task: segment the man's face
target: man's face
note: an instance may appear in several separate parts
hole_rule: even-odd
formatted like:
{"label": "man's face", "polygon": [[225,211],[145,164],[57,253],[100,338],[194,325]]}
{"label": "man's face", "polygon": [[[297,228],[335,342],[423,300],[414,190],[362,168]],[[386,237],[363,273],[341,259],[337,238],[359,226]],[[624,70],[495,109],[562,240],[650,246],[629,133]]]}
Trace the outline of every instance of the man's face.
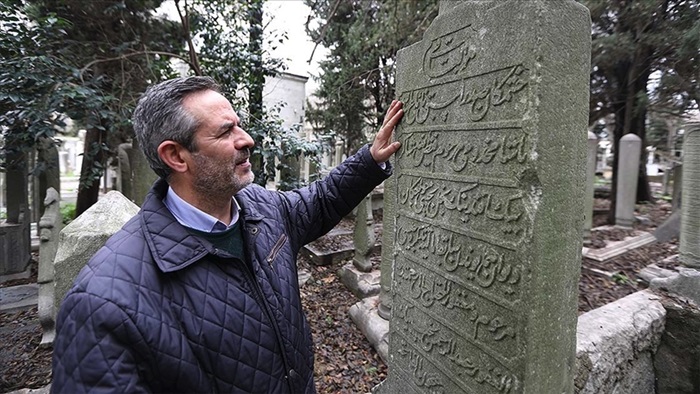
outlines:
{"label": "man's face", "polygon": [[194,139],[197,151],[192,153],[194,173],[192,188],[202,196],[220,197],[233,195],[253,182],[254,177],[249,160],[249,153],[254,144],[253,140],[240,126],[240,120],[225,97],[215,91],[207,90],[186,97],[182,104],[202,123],[195,133]]}

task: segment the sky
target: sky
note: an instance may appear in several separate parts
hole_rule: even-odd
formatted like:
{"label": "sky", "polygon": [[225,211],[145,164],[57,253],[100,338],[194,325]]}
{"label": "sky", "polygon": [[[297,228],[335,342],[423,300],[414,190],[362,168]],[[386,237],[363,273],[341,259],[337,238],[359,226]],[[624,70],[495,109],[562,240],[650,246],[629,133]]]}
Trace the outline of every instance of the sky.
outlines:
{"label": "sky", "polygon": [[[314,91],[318,84],[310,76],[318,74],[318,61],[323,59],[327,55],[327,50],[320,46],[314,51],[314,44],[306,34],[304,25],[311,10],[300,0],[269,0],[264,3],[264,12],[266,19],[262,22],[267,26],[266,30],[270,32],[287,32],[288,40],[271,51],[272,56],[284,59],[288,67],[287,72],[298,75],[309,77],[306,87],[307,97]],[[161,8],[161,12],[173,19],[179,20],[173,1],[166,1]],[[314,56],[310,64],[308,60],[313,52]]]}

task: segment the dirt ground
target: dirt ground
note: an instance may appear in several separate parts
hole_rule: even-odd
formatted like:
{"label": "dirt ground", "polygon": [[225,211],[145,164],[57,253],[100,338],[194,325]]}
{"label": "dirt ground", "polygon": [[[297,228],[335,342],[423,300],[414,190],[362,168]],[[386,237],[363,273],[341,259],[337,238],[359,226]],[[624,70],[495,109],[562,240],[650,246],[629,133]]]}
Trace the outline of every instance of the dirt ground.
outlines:
{"label": "dirt ground", "polygon": [[[312,273],[312,279],[302,288],[302,299],[313,333],[316,357],[316,382],[319,393],[367,393],[387,376],[387,368],[356,326],[350,320],[348,310],[357,300],[339,281],[336,272],[342,263],[333,266],[319,267],[312,266],[302,256],[298,264]],[[44,386],[50,382],[51,349],[38,348],[41,335],[36,308],[25,311],[0,315],[0,393],[25,388],[36,388]],[[583,258],[579,287],[579,313],[583,313],[613,301],[644,288],[644,284],[638,282],[638,273],[640,269],[677,253],[678,239],[665,243],[655,243],[629,252],[603,263]],[[660,201],[656,204],[639,206],[637,214],[649,220],[635,225],[635,230],[651,231],[670,214],[670,204]],[[630,234],[627,230],[607,230],[593,233],[589,247],[604,247],[605,241],[622,239]],[[604,213],[594,216],[594,227],[604,223]],[[606,209],[606,200],[596,200],[596,209],[600,211]],[[588,268],[609,272],[611,276],[596,274]],[[345,221],[341,226],[352,228],[352,224]],[[29,281],[37,281],[35,275]],[[375,256],[374,263],[379,262]]]}

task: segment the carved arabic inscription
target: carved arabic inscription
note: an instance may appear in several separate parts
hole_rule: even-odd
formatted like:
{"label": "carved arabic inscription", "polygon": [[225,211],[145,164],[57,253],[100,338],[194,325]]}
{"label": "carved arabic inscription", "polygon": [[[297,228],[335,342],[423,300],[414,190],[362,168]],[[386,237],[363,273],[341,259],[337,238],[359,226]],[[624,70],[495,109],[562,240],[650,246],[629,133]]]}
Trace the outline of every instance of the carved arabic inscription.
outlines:
{"label": "carved arabic inscription", "polygon": [[431,224],[426,224],[403,215],[397,218],[396,233],[396,246],[403,256],[411,260],[429,261],[436,271],[457,276],[464,284],[470,286],[472,290],[504,305],[511,305],[520,299],[524,269],[515,252],[447,230]]}
{"label": "carved arabic inscription", "polygon": [[[408,370],[412,375],[411,380],[417,386],[443,392],[507,393],[516,392],[519,386],[519,380],[516,374],[492,357],[486,354],[454,331],[437,324],[433,321],[427,321],[416,314],[416,307],[402,303],[397,305],[392,317],[392,323],[395,327],[394,331],[399,349],[396,356],[402,359],[409,366]],[[440,365],[446,368],[435,369],[429,360],[446,360]]]}
{"label": "carved arabic inscription", "polygon": [[483,236],[478,239],[498,240],[499,246],[517,247],[525,238],[530,222],[525,210],[524,193],[520,189],[483,184],[479,181],[463,183],[439,179],[431,179],[410,175],[400,175],[398,181],[398,201],[404,210],[424,218],[446,220],[448,224],[462,227],[467,226],[471,234]]}
{"label": "carved arabic inscription", "polygon": [[[443,124],[465,122],[476,122],[484,119],[492,108],[497,108],[513,101],[517,94],[527,86],[528,71],[522,64],[474,76],[466,77],[404,92],[399,97],[404,103],[404,113],[403,122],[406,126],[430,124]],[[523,115],[513,114],[513,118],[519,118]]]}

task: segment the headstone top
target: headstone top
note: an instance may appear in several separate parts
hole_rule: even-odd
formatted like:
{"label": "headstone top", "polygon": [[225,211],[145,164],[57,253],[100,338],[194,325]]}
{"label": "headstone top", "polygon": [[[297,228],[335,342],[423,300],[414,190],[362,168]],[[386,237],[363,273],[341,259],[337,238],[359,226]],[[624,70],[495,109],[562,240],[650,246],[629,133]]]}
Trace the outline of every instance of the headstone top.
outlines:
{"label": "headstone top", "polygon": [[76,232],[107,233],[113,234],[121,228],[125,222],[138,213],[139,207],[129,200],[124,195],[117,191],[110,191],[74,220],[64,227],[63,232],[67,233]]}
{"label": "headstone top", "polygon": [[641,138],[637,135],[633,133],[629,133],[621,137],[621,141],[641,141]]}

